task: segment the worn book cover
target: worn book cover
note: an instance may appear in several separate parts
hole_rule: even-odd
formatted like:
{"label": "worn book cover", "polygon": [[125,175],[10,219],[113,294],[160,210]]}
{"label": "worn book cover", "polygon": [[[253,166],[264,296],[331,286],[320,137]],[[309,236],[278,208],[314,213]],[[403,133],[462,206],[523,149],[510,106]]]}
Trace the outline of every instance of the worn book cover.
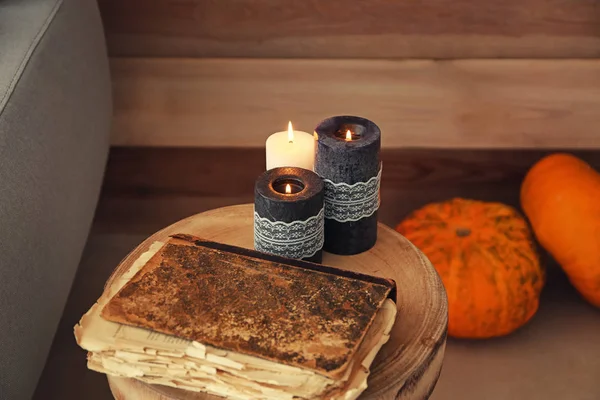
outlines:
{"label": "worn book cover", "polygon": [[101,315],[106,320],[148,329],[157,332],[286,365],[308,369],[333,379],[339,379],[346,371],[385,300],[394,297],[395,285],[393,281],[353,273],[315,264],[269,256],[249,250],[204,241],[188,235],[175,235],[168,240],[102,308]]}

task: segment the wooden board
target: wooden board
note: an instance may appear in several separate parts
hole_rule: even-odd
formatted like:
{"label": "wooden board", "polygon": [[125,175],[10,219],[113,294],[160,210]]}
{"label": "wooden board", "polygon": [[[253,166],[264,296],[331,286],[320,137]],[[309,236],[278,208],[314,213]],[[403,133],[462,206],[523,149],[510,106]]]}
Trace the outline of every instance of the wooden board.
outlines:
{"label": "wooden board", "polygon": [[[103,189],[103,195],[136,197],[153,196],[172,196],[233,197],[253,194],[255,180],[265,169],[265,148],[190,148],[119,147],[110,150]],[[382,190],[398,187],[410,187],[424,189],[429,187],[497,184],[508,183],[519,185],[529,168],[543,157],[555,151],[549,150],[486,150],[472,151],[457,149],[385,149],[380,153],[384,167]],[[560,149],[584,160],[600,170],[600,151],[571,150]]]}
{"label": "wooden board", "polygon": [[[190,215],[221,206],[252,202],[255,179],[265,168],[264,148],[193,148],[115,147],[111,151],[105,175],[105,181],[93,231],[107,233],[150,233]],[[519,187],[528,169],[543,156],[550,154],[550,150],[489,150],[471,151],[456,149],[384,149],[381,154],[385,169],[382,177],[380,221],[393,226],[411,211],[431,201],[445,200],[455,195],[483,200],[500,201],[519,208]],[[600,170],[600,151],[580,151],[571,152]]]}
{"label": "wooden board", "polygon": [[[441,370],[446,341],[447,327],[447,299],[441,280],[428,260],[406,239],[385,225],[380,225],[378,242],[370,251],[354,256],[338,256],[326,253],[322,263],[355,271],[368,273],[394,279],[398,287],[398,316],[389,341],[381,350],[374,362],[367,391],[362,398],[377,399],[427,399],[435,386]],[[249,248],[253,246],[253,231],[252,203],[213,210],[184,219],[152,235],[129,254],[120,264],[106,284],[108,288],[115,278],[123,274],[139,256],[156,240],[161,240],[174,233],[186,233],[225,243]],[[219,399],[216,397],[155,385],[148,385],[135,380],[109,378],[108,379],[115,398],[122,400],[144,399],[151,400],[198,400]]]}
{"label": "wooden board", "polygon": [[386,0],[357,1],[337,0],[229,0],[213,1],[203,0],[185,1],[163,0],[99,0],[107,37],[110,54],[122,56],[245,57],[329,57],[366,58],[370,57],[393,58],[468,58],[523,57],[527,58],[596,57],[600,54],[600,18],[596,0],[491,0],[487,1],[469,0],[394,1]]}
{"label": "wooden board", "polygon": [[262,60],[240,59],[112,59],[112,71],[115,108],[112,144],[118,146],[151,146],[262,147],[269,134],[286,129],[288,121],[292,121],[296,129],[311,132],[322,119],[337,114],[353,114],[370,118],[382,128],[382,147],[521,148],[600,148],[598,133],[600,124],[600,60],[539,61],[523,60],[401,61],[379,60]]}

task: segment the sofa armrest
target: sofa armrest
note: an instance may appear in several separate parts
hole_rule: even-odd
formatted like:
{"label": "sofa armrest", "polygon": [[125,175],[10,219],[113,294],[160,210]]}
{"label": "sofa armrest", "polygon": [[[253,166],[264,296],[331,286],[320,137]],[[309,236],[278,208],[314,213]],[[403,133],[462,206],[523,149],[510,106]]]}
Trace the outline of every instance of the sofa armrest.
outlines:
{"label": "sofa armrest", "polygon": [[0,6],[0,91],[0,263],[0,399],[31,399],[45,361],[87,238],[99,194],[109,143],[110,122],[112,110],[108,62],[100,18],[95,0],[2,0]]}

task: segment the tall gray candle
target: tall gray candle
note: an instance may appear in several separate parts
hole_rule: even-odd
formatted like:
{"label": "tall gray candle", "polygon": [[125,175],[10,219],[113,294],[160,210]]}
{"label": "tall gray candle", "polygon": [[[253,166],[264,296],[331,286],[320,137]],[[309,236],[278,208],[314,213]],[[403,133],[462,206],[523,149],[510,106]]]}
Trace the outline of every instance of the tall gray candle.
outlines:
{"label": "tall gray candle", "polygon": [[325,186],[325,237],[324,250],[333,254],[349,255],[363,252],[371,248],[377,240],[377,213],[380,203],[379,191],[381,174],[380,151],[381,133],[379,127],[370,120],[355,116],[334,116],[321,122],[315,130],[317,141],[315,160],[315,172],[323,178]]}
{"label": "tall gray candle", "polygon": [[320,263],[322,259],[322,252],[324,237],[324,187],[322,179],[312,171],[297,167],[281,167],[268,170],[258,177],[255,184],[254,219],[254,244],[255,250],[288,258],[305,260]]}

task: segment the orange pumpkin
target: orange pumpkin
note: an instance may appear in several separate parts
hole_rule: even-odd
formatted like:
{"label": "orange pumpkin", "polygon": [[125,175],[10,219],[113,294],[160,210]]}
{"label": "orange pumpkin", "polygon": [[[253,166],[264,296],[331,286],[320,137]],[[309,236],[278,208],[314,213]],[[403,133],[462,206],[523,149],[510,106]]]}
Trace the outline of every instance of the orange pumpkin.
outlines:
{"label": "orange pumpkin", "polygon": [[536,162],[528,172],[521,187],[521,205],[532,226],[534,232],[539,242],[554,258],[561,266],[574,286],[585,299],[595,306],[600,307],[600,174],[584,161],[570,154],[554,153]]}
{"label": "orange pumpkin", "polygon": [[524,218],[514,209],[504,204],[456,198],[448,201],[429,204],[414,212],[396,226],[396,230],[407,238],[428,257],[440,275],[447,293],[449,306],[449,335],[458,338],[487,338],[507,335],[527,323],[537,311],[541,291],[545,283],[545,273],[540,263],[531,232]]}

